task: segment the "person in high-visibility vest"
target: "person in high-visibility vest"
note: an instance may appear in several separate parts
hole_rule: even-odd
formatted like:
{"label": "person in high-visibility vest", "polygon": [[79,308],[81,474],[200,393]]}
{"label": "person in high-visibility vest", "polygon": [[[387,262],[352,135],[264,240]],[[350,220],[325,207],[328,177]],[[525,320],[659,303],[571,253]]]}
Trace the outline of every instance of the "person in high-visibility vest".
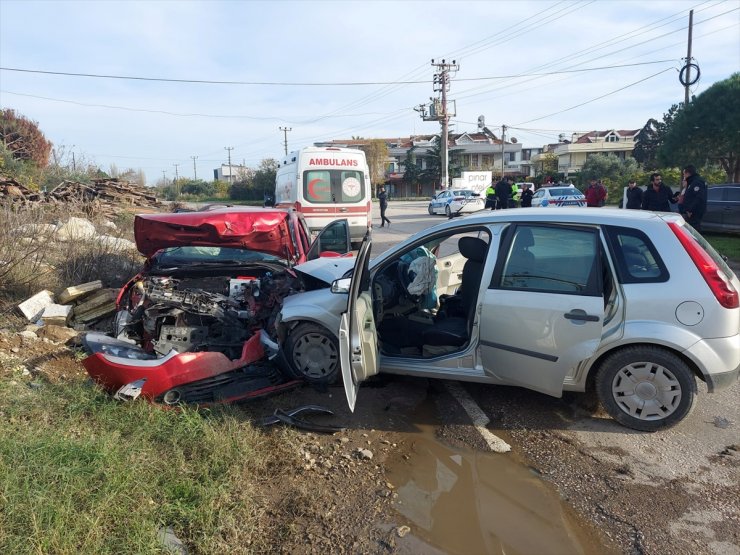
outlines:
{"label": "person in high-visibility vest", "polygon": [[521,196],[521,189],[516,183],[512,185],[512,199],[514,203],[514,207],[518,207]]}
{"label": "person in high-visibility vest", "polygon": [[496,194],[495,189],[492,182],[486,190],[486,199],[485,208],[489,208],[494,211],[496,207]]}

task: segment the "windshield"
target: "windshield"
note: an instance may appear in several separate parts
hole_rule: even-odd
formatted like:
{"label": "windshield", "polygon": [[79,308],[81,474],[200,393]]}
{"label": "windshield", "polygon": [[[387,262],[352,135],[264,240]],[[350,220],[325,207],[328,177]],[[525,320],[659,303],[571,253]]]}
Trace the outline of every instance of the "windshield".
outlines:
{"label": "windshield", "polygon": [[221,264],[230,265],[261,261],[284,262],[281,258],[267,254],[247,249],[226,247],[185,246],[164,249],[156,255],[156,265],[195,264]]}
{"label": "windshield", "polygon": [[454,190],[453,193],[454,196],[462,196],[469,197],[473,195],[475,193],[471,190]]}
{"label": "windshield", "polygon": [[582,193],[578,189],[574,188],[567,187],[565,188],[550,188],[550,196],[582,196]]}

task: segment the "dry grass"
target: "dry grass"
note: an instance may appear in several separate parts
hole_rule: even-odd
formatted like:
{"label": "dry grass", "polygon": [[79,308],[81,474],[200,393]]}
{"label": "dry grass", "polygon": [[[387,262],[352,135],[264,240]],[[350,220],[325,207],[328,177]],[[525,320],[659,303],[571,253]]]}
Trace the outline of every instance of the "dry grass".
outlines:
{"label": "dry grass", "polygon": [[72,216],[85,218],[94,225],[98,234],[133,241],[133,215],[124,212],[117,216],[115,222],[106,222],[91,203],[70,203],[63,205],[44,205],[40,204],[20,205],[7,202],[0,205],[0,303],[14,304],[43,289],[48,289],[57,292],[69,286],[100,279],[106,287],[119,287],[141,267],[142,259],[135,251],[122,250],[111,243],[89,238],[70,241],[60,241],[56,232],[57,226],[67,221]]}

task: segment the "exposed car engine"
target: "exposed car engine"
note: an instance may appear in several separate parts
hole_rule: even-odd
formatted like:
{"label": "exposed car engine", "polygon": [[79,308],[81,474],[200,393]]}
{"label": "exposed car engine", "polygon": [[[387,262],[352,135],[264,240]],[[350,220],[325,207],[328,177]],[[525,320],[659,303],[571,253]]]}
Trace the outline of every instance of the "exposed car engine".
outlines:
{"label": "exposed car engine", "polygon": [[200,277],[144,276],[128,290],[116,319],[117,336],[122,339],[134,340],[146,349],[164,356],[173,349],[178,352],[219,351],[233,359],[239,358],[244,342],[258,330],[263,329],[273,336],[275,319],[286,296],[304,290],[301,280],[287,272],[257,272],[261,276],[210,276]]}

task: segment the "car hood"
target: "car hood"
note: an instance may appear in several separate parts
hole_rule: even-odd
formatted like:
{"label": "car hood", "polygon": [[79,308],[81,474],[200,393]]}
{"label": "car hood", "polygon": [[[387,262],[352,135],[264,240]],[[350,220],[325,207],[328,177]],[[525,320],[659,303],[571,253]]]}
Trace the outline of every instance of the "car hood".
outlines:
{"label": "car hood", "polygon": [[320,258],[300,264],[294,267],[296,271],[320,280],[330,285],[333,281],[342,277],[345,273],[353,268],[356,261],[355,257],[339,257],[337,258]]}
{"label": "car hood", "polygon": [[134,224],[135,239],[138,250],[148,258],[161,249],[182,246],[212,246],[246,248],[286,259],[294,259],[296,252],[289,226],[287,212],[250,208],[236,209],[231,207],[226,209],[197,212],[142,214],[136,216]]}

